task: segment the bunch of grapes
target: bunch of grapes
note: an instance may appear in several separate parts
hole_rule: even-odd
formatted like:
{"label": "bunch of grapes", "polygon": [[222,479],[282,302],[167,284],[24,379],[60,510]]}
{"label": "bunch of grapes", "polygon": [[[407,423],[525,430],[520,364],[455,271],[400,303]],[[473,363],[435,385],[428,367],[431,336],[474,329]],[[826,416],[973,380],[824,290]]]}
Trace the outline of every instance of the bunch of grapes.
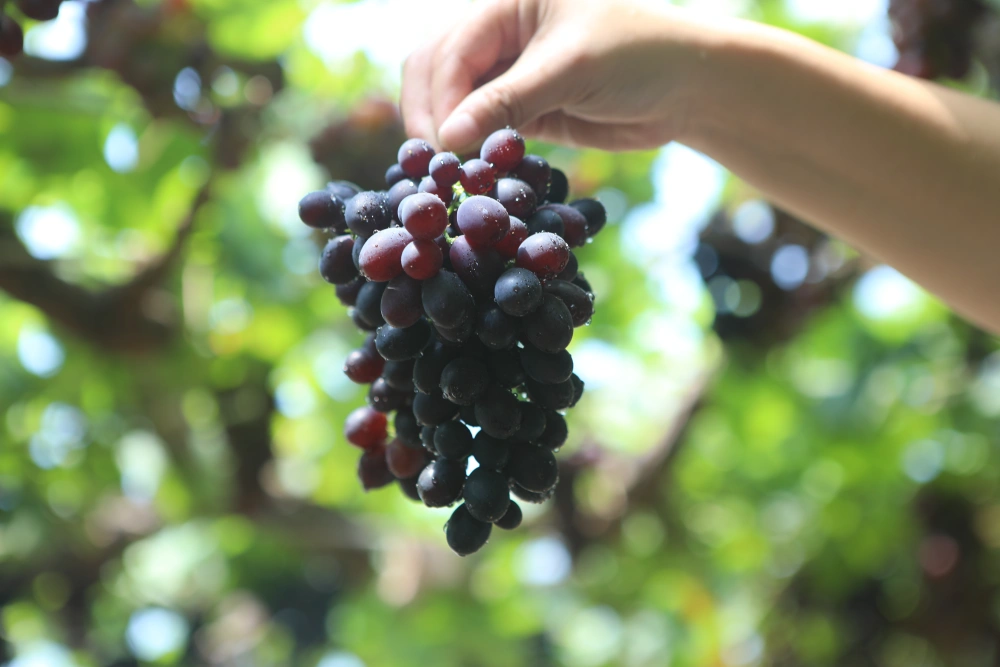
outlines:
{"label": "bunch of grapes", "polygon": [[968,72],[972,62],[973,48],[973,34],[976,23],[986,10],[985,4],[980,0],[890,0],[889,15],[893,25],[893,38],[900,55],[895,69],[909,75],[929,79],[945,76],[957,79],[963,78]]}
{"label": "bunch of grapes", "polygon": [[[521,524],[522,510],[509,496],[537,504],[551,497],[559,476],[554,452],[566,442],[567,426],[562,412],[578,403],[584,388],[567,350],[575,328],[588,323],[593,314],[593,295],[571,249],[582,246],[606,224],[603,205],[589,198],[566,204],[567,178],[539,156],[526,155],[522,136],[508,128],[490,135],[477,158],[463,162],[451,152],[437,153],[424,140],[406,140],[386,174],[387,192],[364,192],[342,180],[302,198],[298,214],[307,225],[333,232],[319,262],[320,274],[333,285],[358,328],[370,332],[363,346],[348,355],[344,371],[353,382],[369,384],[368,405],[354,410],[345,421],[346,439],[363,450],[357,473],[365,490],[397,482],[408,496],[433,508],[461,502],[444,527],[448,545],[461,556],[475,552],[487,542],[493,525],[510,530]],[[469,473],[471,456],[478,465]]]}
{"label": "bunch of grapes", "polygon": [[[0,2],[0,56],[7,57],[15,57],[23,51],[23,31],[19,23],[5,12],[4,3]],[[39,21],[47,21],[57,18],[62,0],[17,0],[15,4],[22,14],[27,18]]]}

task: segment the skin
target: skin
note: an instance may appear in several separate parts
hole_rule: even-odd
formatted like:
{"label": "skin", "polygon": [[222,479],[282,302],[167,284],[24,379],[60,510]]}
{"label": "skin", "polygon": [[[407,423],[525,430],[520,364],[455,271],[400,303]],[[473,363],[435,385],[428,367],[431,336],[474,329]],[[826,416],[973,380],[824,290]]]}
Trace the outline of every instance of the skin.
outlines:
{"label": "skin", "polygon": [[676,140],[705,153],[763,192],[771,201],[908,275],[966,317],[994,333],[1000,333],[1000,301],[992,290],[1000,283],[1000,263],[995,256],[1000,245],[1000,105],[866,64],[793,34],[746,21],[708,21],[681,9],[639,0],[491,0],[474,4],[459,23],[415,52],[405,64],[401,105],[408,133],[459,153],[476,147],[491,131],[510,125],[533,139],[614,151],[648,149]]}

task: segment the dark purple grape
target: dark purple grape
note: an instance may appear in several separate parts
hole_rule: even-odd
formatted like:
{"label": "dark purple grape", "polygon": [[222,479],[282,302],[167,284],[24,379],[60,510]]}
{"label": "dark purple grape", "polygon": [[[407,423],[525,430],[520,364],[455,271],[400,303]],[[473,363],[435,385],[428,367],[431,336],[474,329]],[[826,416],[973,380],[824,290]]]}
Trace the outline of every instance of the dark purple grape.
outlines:
{"label": "dark purple grape", "polygon": [[406,328],[416,323],[423,315],[421,300],[421,283],[407,275],[401,274],[390,280],[387,284],[381,300],[381,314],[387,324],[399,328]]}
{"label": "dark purple grape", "polygon": [[413,372],[413,381],[417,390],[423,393],[430,394],[438,392],[443,370],[459,353],[458,349],[453,346],[443,344],[439,340],[435,342],[425,350],[422,356],[415,360]]}
{"label": "dark purple grape", "polygon": [[504,439],[513,435],[520,426],[521,415],[519,401],[510,391],[497,385],[489,387],[475,404],[475,414],[481,429],[496,438]]}
{"label": "dark purple grape", "polygon": [[566,200],[569,190],[569,183],[565,173],[556,168],[551,169],[549,191],[546,200],[553,203],[562,203]]}
{"label": "dark purple grape", "polygon": [[357,408],[350,413],[345,420],[344,427],[344,435],[348,442],[363,449],[373,447],[384,441],[387,436],[387,420],[386,416],[370,407],[365,406]]}
{"label": "dark purple grape", "polygon": [[453,419],[457,415],[459,406],[449,401],[439,392],[428,394],[419,392],[415,395],[413,403],[413,412],[418,422],[424,426],[438,426]]}
{"label": "dark purple grape", "polygon": [[[341,180],[327,182],[326,190],[335,196],[341,199],[345,204],[356,195],[362,191],[361,187],[349,181]],[[346,222],[345,229],[346,231]]]}
{"label": "dark purple grape", "polygon": [[347,226],[357,235],[366,239],[378,231],[387,229],[392,221],[392,213],[389,209],[386,196],[380,192],[366,191],[356,195],[345,205],[345,218]]}
{"label": "dark purple grape", "polygon": [[456,327],[472,319],[475,312],[475,302],[471,293],[461,278],[453,272],[442,270],[435,276],[423,282],[422,287],[422,304],[426,314],[438,327],[451,328]]}
{"label": "dark purple grape", "polygon": [[409,139],[401,145],[397,155],[398,162],[405,174],[412,179],[418,180],[428,174],[429,164],[435,153],[433,146],[421,139]]}
{"label": "dark purple grape", "polygon": [[417,357],[426,346],[430,339],[431,333],[430,327],[424,320],[420,320],[407,328],[399,328],[386,324],[380,326],[376,334],[375,342],[379,353],[388,361],[401,361]]}
{"label": "dark purple grape", "polygon": [[471,318],[452,328],[441,327],[440,325],[434,325],[440,339],[443,341],[453,345],[463,345],[472,340],[478,340],[473,337],[475,326],[475,319]]}
{"label": "dark purple grape", "polygon": [[503,516],[498,520],[494,522],[497,527],[506,530],[512,530],[518,528],[522,521],[523,516],[522,511],[518,505],[511,499],[507,510]]}
{"label": "dark purple grape", "polygon": [[446,206],[450,205],[454,198],[454,192],[450,186],[440,186],[431,176],[426,176],[421,181],[418,188],[419,192],[431,194],[435,196]]}
{"label": "dark purple grape", "polygon": [[525,345],[519,352],[521,364],[528,376],[537,382],[544,384],[557,384],[569,380],[574,368],[572,357],[565,349],[555,353],[543,352],[531,345]]}
{"label": "dark purple grape", "polygon": [[[404,495],[414,501],[420,502],[419,492],[417,487],[418,477],[415,476],[407,479],[398,479],[399,486]],[[498,522],[496,525],[500,525]]]}
{"label": "dark purple grape", "polygon": [[569,380],[554,384],[543,384],[529,378],[525,384],[528,396],[533,403],[545,409],[554,410],[564,410],[570,407],[574,399],[574,384]]}
{"label": "dark purple grape", "polygon": [[365,451],[359,459],[358,470],[358,476],[364,490],[368,491],[386,486],[396,480],[389,469],[387,464],[385,447],[377,446]]}
{"label": "dark purple grape", "polygon": [[415,477],[426,467],[428,460],[426,452],[422,449],[416,449],[407,446],[396,439],[387,445],[385,455],[387,467],[396,479],[403,479]]}
{"label": "dark purple grape", "polygon": [[464,356],[453,360],[446,365],[441,374],[440,387],[445,398],[455,404],[464,406],[473,404],[486,392],[488,381],[488,370],[485,364],[480,360]]}
{"label": "dark purple grape", "polygon": [[570,203],[570,206],[580,212],[584,217],[586,221],[587,237],[593,237],[603,229],[607,222],[607,215],[605,207],[599,202],[593,199],[581,199]]}
{"label": "dark purple grape", "polygon": [[545,200],[548,193],[551,174],[551,168],[545,159],[536,155],[525,155],[520,164],[511,171],[510,176],[517,178],[527,183],[534,191],[538,202]]}
{"label": "dark purple grape", "polygon": [[509,456],[509,442],[496,438],[481,430],[474,438],[472,446],[472,455],[481,467],[494,470],[501,470],[507,463]]}
{"label": "dark purple grape", "polygon": [[339,284],[335,286],[335,293],[341,304],[347,307],[355,306],[358,295],[366,280],[360,276],[347,283]]}
{"label": "dark purple grape", "polygon": [[536,275],[528,269],[515,267],[507,270],[497,279],[494,289],[494,298],[499,308],[509,315],[516,317],[522,317],[531,313],[541,305],[543,297],[542,284]]}
{"label": "dark purple grape", "polygon": [[521,425],[516,433],[514,434],[513,439],[523,442],[534,442],[543,435],[546,427],[546,423],[545,410],[534,404],[530,403],[522,403],[521,408],[522,416]]}
{"label": "dark purple grape", "polygon": [[299,218],[308,226],[321,229],[334,229],[337,234],[346,231],[345,208],[344,202],[338,197],[326,190],[310,192],[301,199],[298,205]]}
{"label": "dark purple grape", "polygon": [[434,438],[434,448],[440,456],[447,459],[464,460],[471,454],[473,443],[473,438],[467,426],[457,421],[448,421],[441,424],[435,429]]}
{"label": "dark purple grape", "polygon": [[568,427],[564,418],[558,411],[545,411],[546,425],[542,435],[536,439],[537,444],[550,450],[556,450],[562,447],[566,442],[568,435]]}
{"label": "dark purple grape", "polygon": [[466,460],[456,461],[445,459],[438,459],[427,465],[418,477],[417,487],[421,499],[427,507],[445,507],[451,505],[461,496],[466,477]]}
{"label": "dark purple grape", "polygon": [[562,220],[564,227],[563,237],[570,247],[580,247],[586,244],[587,238],[587,220],[580,211],[568,205],[555,203],[551,204],[546,204],[543,208],[547,210],[551,210],[558,214]]}
{"label": "dark purple grape", "polygon": [[527,377],[521,365],[516,347],[492,352],[487,356],[487,364],[489,368],[491,377],[502,387],[509,389],[517,387],[523,383]]}
{"label": "dark purple grape", "polygon": [[402,168],[398,163],[393,163],[387,170],[385,174],[386,186],[390,188],[400,181],[406,178],[406,175]]}
{"label": "dark purple grape", "polygon": [[[414,359],[401,361],[391,361],[385,362],[381,376],[389,386],[395,389],[412,393],[414,392],[413,377],[413,370],[415,363]],[[376,351],[376,356],[379,356]]]}
{"label": "dark purple grape", "polygon": [[592,295],[573,283],[562,280],[551,280],[545,284],[544,291],[557,297],[565,304],[571,315],[573,326],[578,327],[585,325],[590,321],[594,313],[594,307]]}
{"label": "dark purple grape", "polygon": [[480,309],[476,326],[476,334],[481,342],[490,349],[497,350],[508,348],[515,344],[519,330],[519,321],[502,311],[496,303],[488,304]]}
{"label": "dark purple grape", "polygon": [[472,195],[485,195],[492,189],[495,184],[496,175],[492,166],[488,163],[479,159],[473,159],[466,162],[461,166],[459,176],[459,181],[467,194]]}
{"label": "dark purple grape", "polygon": [[383,294],[387,286],[387,282],[373,282],[369,281],[362,286],[359,291],[355,306],[355,311],[360,318],[370,326],[377,327],[383,325],[385,321],[381,313],[381,302]]}
{"label": "dark purple grape", "polygon": [[406,405],[412,397],[412,392],[400,391],[389,386],[383,378],[378,378],[371,384],[368,394],[368,400],[373,409],[380,412],[387,413],[398,409]]}
{"label": "dark purple grape", "polygon": [[54,19],[58,16],[61,0],[17,0],[18,9],[27,17],[37,21],[48,21]]}
{"label": "dark purple grape", "polygon": [[458,157],[454,153],[448,152],[443,152],[435,155],[431,160],[429,166],[429,174],[439,186],[450,189],[458,180],[460,172],[461,163]]}
{"label": "dark purple grape", "polygon": [[493,165],[498,172],[509,172],[520,164],[525,154],[525,143],[523,138],[515,129],[506,128],[494,132],[487,137],[482,146],[480,153],[481,159]]}
{"label": "dark purple grape", "polygon": [[414,415],[411,407],[409,408],[402,408],[397,411],[394,420],[394,424],[396,439],[408,447],[418,448],[422,448],[421,433],[421,428]]}
{"label": "dark purple grape", "polygon": [[533,190],[527,183],[515,178],[502,178],[497,181],[497,198],[510,215],[523,219],[529,217],[535,210],[537,203],[536,195]]}
{"label": "dark purple grape", "polygon": [[546,208],[538,210],[525,221],[529,234],[536,234],[544,232],[552,233],[561,237],[565,234],[565,228],[561,216],[553,210]]}
{"label": "dark purple grape", "polygon": [[401,220],[400,215],[400,205],[406,198],[419,192],[418,183],[410,179],[403,179],[392,186],[387,193],[387,204],[390,211],[396,220]]}
{"label": "dark purple grape", "polygon": [[543,493],[554,488],[558,481],[558,466],[555,458],[551,451],[530,445],[518,444],[511,447],[510,458],[505,470],[511,480],[524,489],[538,493]]}
{"label": "dark purple grape", "polygon": [[456,509],[445,526],[446,539],[450,548],[458,555],[465,556],[477,551],[487,543],[493,524],[480,521],[472,516],[464,504]]}
{"label": "dark purple grape", "polygon": [[353,262],[352,255],[354,244],[354,239],[347,235],[333,237],[326,245],[319,260],[319,272],[323,279],[330,283],[338,285],[348,283],[358,277],[358,271]]}
{"label": "dark purple grape", "polygon": [[571,283],[577,276],[579,269],[579,265],[578,260],[574,253],[570,252],[566,267],[556,276],[556,280],[563,280]]}
{"label": "dark purple grape", "polygon": [[493,293],[495,282],[503,272],[505,267],[504,261],[493,248],[478,249],[472,248],[464,236],[460,236],[453,241],[449,253],[454,272],[473,293],[483,296],[489,296]]}
{"label": "dark purple grape", "polygon": [[483,467],[479,467],[468,475],[463,491],[465,506],[473,517],[481,521],[492,522],[501,518],[506,512],[510,503],[508,483],[506,477],[496,470]]}
{"label": "dark purple grape", "polygon": [[535,311],[524,318],[522,330],[526,340],[543,352],[554,354],[564,350],[572,340],[573,334],[573,324],[571,314],[565,305],[554,295],[545,293],[543,297],[542,305]]}

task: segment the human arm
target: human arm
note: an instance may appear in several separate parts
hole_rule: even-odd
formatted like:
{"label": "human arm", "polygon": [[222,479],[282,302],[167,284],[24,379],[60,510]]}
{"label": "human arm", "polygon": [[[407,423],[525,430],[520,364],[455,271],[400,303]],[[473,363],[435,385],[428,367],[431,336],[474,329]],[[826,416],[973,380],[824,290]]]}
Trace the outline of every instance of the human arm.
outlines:
{"label": "human arm", "polygon": [[676,139],[715,158],[782,207],[904,272],[978,324],[1000,333],[1000,302],[993,297],[993,286],[1000,283],[1000,263],[992,257],[1000,243],[1000,106],[868,65],[790,33],[743,21],[710,21],[661,3],[546,0],[496,0],[475,6],[461,26],[413,54],[404,73],[403,109],[408,131],[451,149],[469,148],[495,128],[510,124],[529,136],[560,143],[616,150],[651,148]]}

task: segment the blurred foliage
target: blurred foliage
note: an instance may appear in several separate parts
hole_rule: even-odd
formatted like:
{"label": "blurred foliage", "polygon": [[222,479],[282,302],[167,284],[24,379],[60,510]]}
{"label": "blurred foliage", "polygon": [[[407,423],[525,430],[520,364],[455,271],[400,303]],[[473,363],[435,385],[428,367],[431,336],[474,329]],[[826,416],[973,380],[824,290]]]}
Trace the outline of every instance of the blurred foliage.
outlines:
{"label": "blurred foliage", "polygon": [[[591,389],[571,418],[571,443],[562,454],[564,477],[553,503],[526,509],[526,525],[463,561],[443,546],[442,511],[417,507],[393,488],[365,495],[354,478],[357,453],[341,436],[342,419],[364,396],[340,374],[343,358],[362,338],[315,269],[320,239],[296,221],[295,201],[328,178],[347,178],[375,188],[401,137],[393,74],[367,51],[333,57],[320,46],[344,36],[333,4],[204,0],[66,2],[58,24],[87,30],[79,53],[45,58],[44,48],[0,68],[0,660],[13,665],[251,664],[316,666],[692,665],[991,665],[1000,659],[1000,452],[996,444],[1000,367],[996,341],[959,320],[901,277],[767,206],[735,179],[725,183],[719,200],[668,248],[639,252],[687,192],[663,189],[674,152],[618,155],[533,146],[570,175],[573,192],[605,200],[613,221],[598,242],[580,250],[581,267],[598,293],[597,317],[574,341],[574,353]],[[739,4],[747,15],[849,50],[886,26],[804,19],[779,0]],[[963,85],[984,95],[998,59],[983,58]],[[43,43],[45,26],[29,23],[28,45]],[[390,15],[404,4],[366,2]],[[387,38],[367,24],[371,43]]]}

